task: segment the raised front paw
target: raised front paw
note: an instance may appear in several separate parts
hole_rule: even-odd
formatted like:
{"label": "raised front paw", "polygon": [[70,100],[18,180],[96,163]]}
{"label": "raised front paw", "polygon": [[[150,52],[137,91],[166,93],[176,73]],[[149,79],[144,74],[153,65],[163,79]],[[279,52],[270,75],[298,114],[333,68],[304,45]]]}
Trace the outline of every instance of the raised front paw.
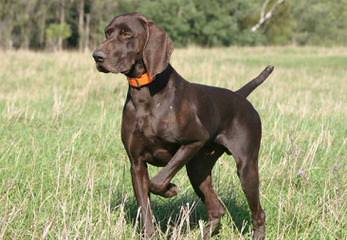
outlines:
{"label": "raised front paw", "polygon": [[150,181],[150,186],[149,184],[150,192],[157,194],[163,193],[168,189],[169,185],[169,183],[167,184],[163,183],[163,181],[159,178],[156,176],[157,177],[153,177]]}
{"label": "raised front paw", "polygon": [[153,178],[150,183],[150,192],[154,194],[159,195],[163,197],[168,198],[175,196],[179,191],[178,187],[175,184],[171,183],[165,184],[161,182],[157,183],[159,182],[155,179],[157,178]]}
{"label": "raised front paw", "polygon": [[165,192],[161,193],[159,193],[157,194],[165,198],[169,198],[173,197],[177,195],[179,191],[179,189],[175,184],[171,183],[170,183],[168,188]]}

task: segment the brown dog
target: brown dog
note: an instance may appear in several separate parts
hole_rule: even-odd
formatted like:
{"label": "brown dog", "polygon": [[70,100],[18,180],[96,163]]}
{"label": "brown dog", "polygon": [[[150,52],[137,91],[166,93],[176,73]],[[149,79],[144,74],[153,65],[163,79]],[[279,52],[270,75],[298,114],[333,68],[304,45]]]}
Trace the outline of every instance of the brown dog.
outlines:
{"label": "brown dog", "polygon": [[[151,21],[140,14],[134,13],[119,16],[114,18],[105,30],[106,40],[93,53],[97,68],[101,72],[123,73],[127,76],[129,83],[129,88],[123,111],[121,137],[131,163],[131,171],[133,186],[138,205],[141,209],[145,238],[151,237],[155,231],[151,212],[149,195],[152,193],[167,197],[175,196],[178,192],[177,187],[170,182],[177,172],[184,166],[195,191],[205,204],[208,210],[209,222],[204,233],[205,240],[215,231],[225,210],[212,186],[211,171],[217,159],[225,152],[234,156],[237,164],[237,173],[240,178],[243,190],[247,198],[252,214],[254,230],[253,239],[265,239],[265,214],[260,204],[259,197],[258,156],[261,138],[261,124],[260,119],[256,111],[246,98],[251,92],[269,76],[273,69],[270,65],[259,76],[236,92],[220,88],[191,83],[183,79],[172,67],[168,62],[173,49],[172,42],[166,33]],[[156,176],[150,179],[147,169],[147,164],[163,167]]]}

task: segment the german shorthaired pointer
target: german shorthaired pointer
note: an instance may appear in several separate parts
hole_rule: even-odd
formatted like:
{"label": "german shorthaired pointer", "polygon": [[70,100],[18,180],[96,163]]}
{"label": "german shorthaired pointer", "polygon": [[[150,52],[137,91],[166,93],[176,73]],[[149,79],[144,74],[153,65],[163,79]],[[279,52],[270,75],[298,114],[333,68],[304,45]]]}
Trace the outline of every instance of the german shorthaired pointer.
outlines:
{"label": "german shorthaired pointer", "polygon": [[[246,97],[271,74],[273,67],[269,66],[256,78],[237,91],[193,83],[189,82],[179,75],[169,63],[169,59],[173,49],[173,44],[167,33],[150,20],[138,13],[133,13],[115,17],[105,29],[106,40],[93,53],[97,68],[101,72],[121,73],[127,76],[129,84],[128,92],[123,110],[121,137],[126,151],[131,163],[131,172],[133,187],[138,205],[141,209],[142,220],[144,227],[144,238],[150,238],[154,236],[155,230],[150,203],[150,192],[167,198],[175,196],[178,192],[178,188],[171,181],[178,171],[185,166],[191,183],[196,193],[205,204],[208,212],[209,221],[204,231],[204,239],[208,239],[216,230],[225,211],[223,206],[213,188],[211,172],[216,161],[223,153],[232,154],[236,161],[238,175],[252,213],[253,223],[253,239],[265,239],[265,214],[260,204],[259,192],[258,156],[261,139],[261,122],[258,114]],[[147,168],[147,164],[162,167],[156,176],[150,178]]]}

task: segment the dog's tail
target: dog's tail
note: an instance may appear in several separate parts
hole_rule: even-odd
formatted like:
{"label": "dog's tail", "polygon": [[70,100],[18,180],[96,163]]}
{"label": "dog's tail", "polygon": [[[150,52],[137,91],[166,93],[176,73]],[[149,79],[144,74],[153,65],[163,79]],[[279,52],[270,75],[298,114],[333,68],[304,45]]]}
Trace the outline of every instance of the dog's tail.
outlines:
{"label": "dog's tail", "polygon": [[251,92],[268,78],[268,77],[272,72],[274,68],[274,66],[269,65],[255,78],[242,87],[238,90],[235,92],[246,98]]}

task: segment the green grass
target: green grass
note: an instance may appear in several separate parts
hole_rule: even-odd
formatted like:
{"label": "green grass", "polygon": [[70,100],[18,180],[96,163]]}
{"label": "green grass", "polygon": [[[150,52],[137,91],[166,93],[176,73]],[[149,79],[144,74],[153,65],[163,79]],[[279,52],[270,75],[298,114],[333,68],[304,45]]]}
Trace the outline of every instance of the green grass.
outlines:
{"label": "green grass", "polygon": [[[72,52],[52,53],[16,52],[0,52],[1,63],[0,68],[0,239],[139,239],[136,203],[132,191],[128,160],[120,140],[120,125],[122,108],[127,88],[124,76],[98,73],[90,55]],[[263,137],[260,158],[261,200],[267,215],[267,239],[346,239],[347,233],[347,73],[347,48],[330,48],[261,47],[256,48],[177,49],[174,53],[172,60],[174,67],[188,80],[232,89],[236,89],[258,74],[268,64],[273,64],[276,68],[272,76],[249,97],[261,116],[263,125]],[[200,226],[206,219],[206,213],[203,205],[194,194],[183,169],[173,180],[182,190],[177,197],[168,200],[153,196],[152,200],[160,238],[199,239]],[[226,155],[221,157],[214,169],[214,184],[229,212],[223,218],[219,239],[248,239],[251,230],[249,210],[237,177],[234,160]],[[152,176],[157,168],[150,168]]]}

